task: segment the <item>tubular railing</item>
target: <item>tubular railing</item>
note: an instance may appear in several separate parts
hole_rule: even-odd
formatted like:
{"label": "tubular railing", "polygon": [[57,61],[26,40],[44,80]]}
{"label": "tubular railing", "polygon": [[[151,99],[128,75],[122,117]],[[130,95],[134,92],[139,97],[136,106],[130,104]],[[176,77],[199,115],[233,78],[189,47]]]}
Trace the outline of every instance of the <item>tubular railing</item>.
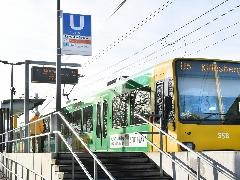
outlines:
{"label": "tubular railing", "polygon": [[[0,144],[1,148],[7,150],[9,143],[14,143],[15,146],[19,144],[18,142],[22,142],[23,145],[26,140],[28,144],[30,143],[30,139],[35,138],[37,138],[43,136],[47,136],[48,140],[47,151],[51,153],[50,143],[51,135],[55,133],[55,153],[59,153],[58,141],[58,137],[60,137],[62,141],[73,156],[72,163],[73,167],[72,176],[74,179],[74,160],[76,160],[79,165],[83,170],[89,179],[94,180],[98,179],[98,175],[97,166],[101,167],[104,172],[108,177],[111,180],[115,180],[115,179],[93,152],[89,149],[87,145],[83,140],[71,126],[64,116],[59,112],[54,112],[54,113],[44,117],[39,118],[39,119],[29,123],[25,125],[15,129],[8,131],[4,133],[0,134],[0,137],[2,141]],[[68,143],[64,136],[58,129],[58,124],[60,124],[59,120],[61,120],[66,126],[70,131],[84,147],[86,152],[90,154],[93,159],[94,171],[94,177],[90,174],[84,165],[73,150],[72,146]],[[36,134],[36,127],[38,122],[42,121],[50,116],[50,120],[49,127],[50,125],[49,132],[48,132],[37,135]],[[21,136],[22,132],[25,132],[24,128],[28,128],[28,135],[29,133],[29,128],[31,124],[35,124],[35,135],[29,136],[23,133],[24,137]],[[19,138],[17,138],[10,140],[8,139],[9,135],[10,132],[14,135],[19,134]],[[57,118],[53,119],[53,115],[57,115],[61,118]],[[35,176],[38,175],[34,170],[28,170],[34,173],[35,172]],[[26,152],[30,152],[30,148],[26,150],[28,151]],[[5,167],[3,163],[0,163],[3,167]],[[12,171],[8,169],[7,171],[13,173]],[[17,177],[18,177],[18,175],[14,174],[13,175]],[[41,178],[45,178],[43,177],[40,175]],[[4,139],[5,137],[5,141],[3,141]],[[26,147],[30,147],[29,145]]]}
{"label": "tubular railing", "polygon": [[[94,179],[97,179],[97,164],[99,165],[109,178],[109,179],[113,180],[115,179],[111,174],[101,162],[93,152],[89,149],[87,145],[79,136],[76,132],[71,126],[65,118],[60,112],[57,112],[57,113],[61,118],[61,119],[67,126],[71,131],[77,138],[81,143],[87,151],[92,157],[94,160]],[[79,163],[80,161],[77,157],[75,153],[72,150],[71,152],[77,162]],[[70,151],[71,148],[68,147]]]}
{"label": "tubular railing", "polygon": [[[160,152],[160,173],[163,173],[162,160],[162,154],[166,155],[169,158],[175,163],[180,166],[186,171],[187,171],[189,175],[198,180],[202,179],[200,172],[200,162],[204,162],[209,165],[216,170],[222,174],[227,178],[232,180],[236,180],[237,178],[236,174],[230,173],[221,167],[217,166],[211,161],[207,158],[199,153],[194,151],[182,143],[172,136],[167,133],[161,129],[161,118],[160,121],[160,128],[158,127],[142,116],[138,114],[135,114],[135,116],[139,118],[159,131],[160,139],[160,148],[150,141],[144,136],[140,133],[138,132],[142,137],[146,139],[149,144],[150,144]],[[173,159],[172,155],[168,153],[163,150],[163,135],[164,135],[171,140],[189,152],[190,152],[197,157],[197,165],[196,172],[193,171],[192,168],[187,165],[176,159]]]}
{"label": "tubular railing", "polygon": [[[23,172],[24,172],[24,168],[26,171],[26,177],[28,177],[30,172],[31,173],[34,174],[35,180],[36,180],[38,176],[41,180],[47,180],[47,178],[46,178],[42,175],[31,169],[27,168],[23,165],[19,163],[18,162],[11,159],[2,153],[0,153],[1,157],[2,155],[2,161],[4,162],[0,162],[0,163],[2,167],[2,172],[4,173],[5,171],[4,177],[5,175],[5,178],[13,180],[14,179],[12,176],[16,177],[15,178],[17,180],[22,179],[20,180],[25,180]],[[9,168],[10,162],[13,162],[15,164],[14,168],[15,172]],[[17,171],[17,167],[18,165],[20,166],[22,171],[21,170],[22,174],[20,175],[18,175]],[[7,172],[11,173],[10,174],[11,175],[8,175],[8,173]],[[3,163],[6,162],[6,165]],[[9,176],[10,176],[11,177],[7,177]],[[4,159],[5,157],[5,161]]]}

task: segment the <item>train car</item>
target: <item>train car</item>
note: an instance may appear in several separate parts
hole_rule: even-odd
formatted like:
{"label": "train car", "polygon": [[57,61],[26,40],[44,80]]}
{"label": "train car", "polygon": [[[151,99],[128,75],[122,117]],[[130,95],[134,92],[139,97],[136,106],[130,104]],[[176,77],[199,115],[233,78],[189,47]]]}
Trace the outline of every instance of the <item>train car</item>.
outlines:
{"label": "train car", "polygon": [[[195,151],[214,150],[240,150],[240,144],[238,140],[240,136],[240,100],[239,96],[240,92],[240,63],[235,61],[228,61],[212,59],[188,58],[175,58],[175,59],[163,62],[142,72],[137,75],[118,82],[112,81],[108,87],[90,98],[83,99],[79,102],[72,103],[65,107],[62,111],[68,118],[79,134],[87,134],[89,147],[94,151],[139,151],[148,152],[155,151],[142,136],[135,132],[144,132],[147,139],[155,144],[159,145],[159,136],[156,130],[135,115],[139,114],[158,126],[161,121],[161,128],[166,132],[174,137]],[[184,151],[180,147],[166,137],[163,137],[164,150],[170,152]]]}

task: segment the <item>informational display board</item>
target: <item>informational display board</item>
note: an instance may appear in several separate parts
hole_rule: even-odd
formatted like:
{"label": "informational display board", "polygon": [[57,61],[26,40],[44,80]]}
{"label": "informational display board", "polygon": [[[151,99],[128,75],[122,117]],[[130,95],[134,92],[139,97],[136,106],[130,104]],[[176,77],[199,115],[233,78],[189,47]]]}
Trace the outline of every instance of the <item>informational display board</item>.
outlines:
{"label": "informational display board", "polygon": [[62,40],[63,44],[62,45],[62,54],[69,55],[78,55],[91,56],[92,54],[92,47],[91,26],[91,16],[89,15],[73,14],[67,13],[63,13],[63,36]]}
{"label": "informational display board", "polygon": [[147,141],[148,140],[144,139],[148,137],[145,134],[144,137],[138,134],[132,133],[128,133],[126,134],[116,134],[110,135],[110,148],[115,148],[132,147],[147,147]]}
{"label": "informational display board", "polygon": [[[43,67],[33,66],[31,70],[31,82],[34,83],[56,83],[56,68],[50,67]],[[64,84],[77,84],[78,82],[78,69],[62,68],[61,71],[61,83]]]}

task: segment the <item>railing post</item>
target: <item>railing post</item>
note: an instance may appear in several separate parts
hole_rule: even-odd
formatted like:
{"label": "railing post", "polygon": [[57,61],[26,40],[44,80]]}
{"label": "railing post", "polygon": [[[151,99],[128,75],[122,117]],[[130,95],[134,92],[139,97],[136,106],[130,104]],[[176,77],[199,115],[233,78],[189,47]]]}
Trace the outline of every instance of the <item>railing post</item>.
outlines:
{"label": "railing post", "polygon": [[74,172],[75,174],[74,170],[75,172],[74,167],[74,156],[72,156],[72,179],[74,180],[75,176],[75,175]]}
{"label": "railing post", "polygon": [[3,174],[4,172],[4,156],[2,154],[2,165],[3,163],[2,169]]}
{"label": "railing post", "polygon": [[15,174],[15,180],[17,180],[17,173],[18,175],[17,166],[17,161],[15,161],[15,172],[16,176]]}
{"label": "railing post", "polygon": [[8,153],[9,152],[8,141],[8,131],[6,132],[5,143],[6,141],[5,148],[6,150],[4,151]]}
{"label": "railing post", "polygon": [[22,169],[22,174],[21,178],[23,179],[24,178],[24,174],[23,165],[21,165]]}
{"label": "railing post", "polygon": [[1,152],[5,151],[4,150],[4,142],[3,144],[4,140],[4,136],[5,135],[1,134]]}
{"label": "railing post", "polygon": [[[56,131],[58,131],[58,120],[57,115],[52,116],[54,117],[51,116],[51,132]],[[57,143],[59,143],[58,138],[58,134],[55,134],[55,153],[58,153],[59,151],[59,147],[58,149],[59,144]]]}
{"label": "railing post", "polygon": [[51,135],[53,134],[54,128],[54,115],[52,114],[50,115],[49,124],[49,130],[50,134],[48,136],[48,149],[50,153],[51,151],[51,141],[50,143],[51,139]]}
{"label": "railing post", "polygon": [[51,137],[50,139],[50,134],[48,134],[48,153],[52,152],[51,151],[50,143]]}
{"label": "railing post", "polygon": [[[13,167],[13,160],[11,158],[9,165],[9,170],[11,171],[10,174],[10,179],[13,179],[13,171],[12,173]],[[11,136],[11,135],[10,134],[10,136]]]}
{"label": "railing post", "polygon": [[200,176],[201,178],[200,173],[200,159],[201,158],[197,157],[197,171],[196,169],[197,173],[197,180],[200,180]]}
{"label": "railing post", "polygon": [[37,142],[36,132],[37,124],[35,120],[34,125],[34,136],[36,137],[33,137],[34,141],[33,139],[34,144],[34,148],[32,149],[34,149],[34,153],[37,153],[37,148],[39,153],[39,150],[37,146],[38,145]]}
{"label": "railing post", "polygon": [[97,164],[96,160],[94,158],[94,180],[97,180],[98,179],[98,175]]}
{"label": "railing post", "polygon": [[[160,166],[159,164],[160,172],[161,177],[163,174],[162,158],[162,152],[161,152],[160,153]],[[163,150],[163,136],[161,131],[159,131],[160,137],[160,147],[161,151],[164,151]],[[162,121],[161,116],[159,120],[160,130],[162,130]]]}
{"label": "railing post", "polygon": [[[18,148],[18,152],[21,152],[20,148],[21,150],[21,147],[22,145],[23,147],[23,143],[21,139],[22,138],[21,133],[22,135],[22,128],[20,126],[19,131],[19,141]],[[20,143],[21,145],[20,147]]]}

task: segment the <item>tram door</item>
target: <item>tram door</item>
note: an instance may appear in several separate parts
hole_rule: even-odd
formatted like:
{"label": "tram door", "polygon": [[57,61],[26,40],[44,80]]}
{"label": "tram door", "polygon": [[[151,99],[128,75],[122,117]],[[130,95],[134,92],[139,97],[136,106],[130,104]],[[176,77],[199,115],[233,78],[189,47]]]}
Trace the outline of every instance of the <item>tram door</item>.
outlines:
{"label": "tram door", "polygon": [[100,150],[104,151],[107,150],[107,128],[108,110],[108,104],[106,100],[102,101],[104,102],[99,102],[97,105],[97,116],[96,133],[96,150]]}
{"label": "tram door", "polygon": [[[163,130],[168,133],[168,122],[170,118],[171,115],[172,117],[173,110],[173,106],[172,102],[173,98],[173,88],[172,79],[168,79],[170,78],[162,80],[156,82],[155,87],[155,114],[159,116],[156,116],[154,122],[155,125]],[[158,133],[159,131],[154,128],[153,129],[153,133],[154,131],[153,138],[153,143],[157,144],[158,147],[160,147],[160,136]],[[168,147],[167,148],[168,138],[165,136],[163,136],[163,150],[165,150],[166,151]]]}

